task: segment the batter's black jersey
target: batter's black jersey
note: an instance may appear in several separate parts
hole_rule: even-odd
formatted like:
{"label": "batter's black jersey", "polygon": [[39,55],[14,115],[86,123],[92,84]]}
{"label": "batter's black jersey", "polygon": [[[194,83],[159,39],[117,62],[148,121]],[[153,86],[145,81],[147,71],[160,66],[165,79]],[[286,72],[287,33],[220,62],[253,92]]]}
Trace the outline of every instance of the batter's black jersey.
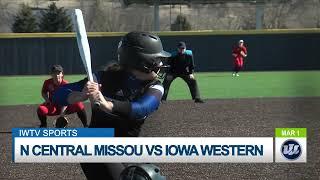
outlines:
{"label": "batter's black jersey", "polygon": [[184,74],[182,75],[188,74],[192,74],[194,70],[194,64],[193,55],[191,50],[187,50],[182,54],[177,52],[173,52],[171,57],[168,59],[168,63],[170,66],[169,73],[178,74]]}
{"label": "batter's black jersey", "polygon": [[[131,73],[124,71],[112,71],[101,71],[95,74],[97,81],[102,84],[101,91],[105,98],[113,102],[113,109],[111,113],[104,112],[98,107],[93,107],[90,127],[94,127],[115,128],[115,136],[119,137],[138,136],[140,131],[141,126],[146,118],[159,107],[161,98],[163,94],[163,88],[160,81],[157,80],[153,81],[142,81],[135,78]],[[75,91],[81,91],[88,80],[84,79],[78,82],[65,85],[56,91],[54,98],[56,103],[63,105],[68,105],[67,98],[70,92]]]}

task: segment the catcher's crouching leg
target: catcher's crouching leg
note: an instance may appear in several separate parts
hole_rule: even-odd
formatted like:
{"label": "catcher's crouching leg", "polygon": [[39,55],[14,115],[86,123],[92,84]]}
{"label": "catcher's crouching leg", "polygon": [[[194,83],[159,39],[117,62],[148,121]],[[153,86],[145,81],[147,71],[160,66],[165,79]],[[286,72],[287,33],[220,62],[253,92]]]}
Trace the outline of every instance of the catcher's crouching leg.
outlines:
{"label": "catcher's crouching leg", "polygon": [[88,127],[87,120],[87,116],[85,108],[83,103],[81,102],[79,102],[68,106],[66,110],[66,114],[78,113],[77,114],[77,115],[81,121],[84,127]]}

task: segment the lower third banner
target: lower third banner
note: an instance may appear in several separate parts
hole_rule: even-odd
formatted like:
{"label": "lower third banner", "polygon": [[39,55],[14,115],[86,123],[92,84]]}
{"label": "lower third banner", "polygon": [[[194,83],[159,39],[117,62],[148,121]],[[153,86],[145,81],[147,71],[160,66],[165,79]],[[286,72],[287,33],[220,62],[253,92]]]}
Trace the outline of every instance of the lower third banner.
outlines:
{"label": "lower third banner", "polygon": [[55,129],[39,129],[15,128],[12,130],[13,138],[13,161],[17,163],[54,162],[60,163],[93,162],[106,162],[149,163],[217,163],[225,162],[232,163],[248,163],[252,162],[269,163],[273,162],[273,137],[142,137],[132,138],[128,137],[124,138],[113,137],[114,129],[93,128]]}

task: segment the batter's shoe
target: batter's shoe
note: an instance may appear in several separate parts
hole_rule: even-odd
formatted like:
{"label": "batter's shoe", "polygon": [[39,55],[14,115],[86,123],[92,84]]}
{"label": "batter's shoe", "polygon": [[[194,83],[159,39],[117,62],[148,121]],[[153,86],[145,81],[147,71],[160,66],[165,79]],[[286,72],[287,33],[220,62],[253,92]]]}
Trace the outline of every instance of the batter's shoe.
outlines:
{"label": "batter's shoe", "polygon": [[196,98],[195,101],[195,103],[204,103],[204,101],[202,99],[198,98]]}

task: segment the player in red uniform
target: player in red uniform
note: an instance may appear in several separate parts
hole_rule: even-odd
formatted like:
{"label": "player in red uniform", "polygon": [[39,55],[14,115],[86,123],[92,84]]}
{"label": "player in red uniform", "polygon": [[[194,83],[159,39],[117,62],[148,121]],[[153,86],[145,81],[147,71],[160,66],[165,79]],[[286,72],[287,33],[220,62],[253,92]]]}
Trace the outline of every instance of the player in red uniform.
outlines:
{"label": "player in red uniform", "polygon": [[45,80],[42,89],[41,93],[43,98],[44,98],[45,102],[40,105],[39,106],[37,110],[37,114],[40,121],[41,122],[40,127],[47,127],[47,116],[54,116],[58,115],[60,116],[64,116],[67,114],[77,113],[78,116],[82,123],[84,127],[87,127],[87,117],[86,112],[84,106],[82,102],[77,103],[67,106],[59,106],[53,103],[52,100],[53,95],[56,89],[57,89],[61,86],[68,83],[64,78],[63,69],[61,65],[53,65],[50,69],[50,73],[52,78]]}
{"label": "player in red uniform", "polygon": [[239,72],[243,67],[243,60],[246,56],[247,58],[247,50],[245,46],[244,47],[244,42],[243,40],[239,40],[238,45],[237,47],[233,48],[232,55],[234,58],[234,67],[232,76],[239,76]]}

